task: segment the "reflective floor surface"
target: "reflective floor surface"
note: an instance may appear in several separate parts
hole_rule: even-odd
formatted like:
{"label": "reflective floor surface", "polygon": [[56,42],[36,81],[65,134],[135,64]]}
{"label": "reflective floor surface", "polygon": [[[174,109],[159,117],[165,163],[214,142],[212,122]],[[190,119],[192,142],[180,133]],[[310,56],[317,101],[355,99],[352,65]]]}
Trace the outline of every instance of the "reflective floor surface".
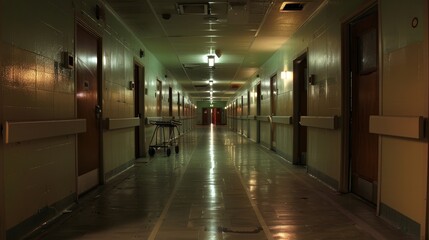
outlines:
{"label": "reflective floor surface", "polygon": [[52,223],[41,229],[35,239],[134,239],[181,240],[204,239],[211,240],[230,239],[245,240],[268,239],[296,239],[300,240],[315,239],[411,239],[375,216],[375,208],[367,204],[350,194],[338,194],[307,174],[305,167],[291,165],[272,152],[230,131],[226,127],[212,126],[198,126],[195,130],[180,137],[178,154],[173,153],[168,158],[162,150],[157,152],[153,158],[140,160],[133,167],[100,188],[91,192],[80,198],[79,203]]}

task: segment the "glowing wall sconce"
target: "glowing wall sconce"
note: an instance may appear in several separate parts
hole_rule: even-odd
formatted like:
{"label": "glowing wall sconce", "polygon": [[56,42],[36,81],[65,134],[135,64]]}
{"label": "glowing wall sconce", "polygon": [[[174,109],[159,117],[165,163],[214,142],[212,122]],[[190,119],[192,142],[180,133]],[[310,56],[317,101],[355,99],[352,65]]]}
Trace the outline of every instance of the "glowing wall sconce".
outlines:
{"label": "glowing wall sconce", "polygon": [[256,96],[256,92],[253,91],[251,92],[250,93],[251,98],[255,98]]}
{"label": "glowing wall sconce", "polygon": [[291,71],[282,71],[281,74],[281,79],[286,80],[292,80],[293,78],[293,72]]}

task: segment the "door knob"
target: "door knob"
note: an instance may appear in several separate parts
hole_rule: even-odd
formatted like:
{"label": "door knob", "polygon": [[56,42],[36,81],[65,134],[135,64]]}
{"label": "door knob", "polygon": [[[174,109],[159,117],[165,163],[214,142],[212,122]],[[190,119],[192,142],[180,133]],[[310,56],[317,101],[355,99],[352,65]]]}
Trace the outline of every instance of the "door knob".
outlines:
{"label": "door knob", "polygon": [[100,105],[96,105],[95,108],[95,110],[96,118],[100,118],[101,116],[102,110]]}

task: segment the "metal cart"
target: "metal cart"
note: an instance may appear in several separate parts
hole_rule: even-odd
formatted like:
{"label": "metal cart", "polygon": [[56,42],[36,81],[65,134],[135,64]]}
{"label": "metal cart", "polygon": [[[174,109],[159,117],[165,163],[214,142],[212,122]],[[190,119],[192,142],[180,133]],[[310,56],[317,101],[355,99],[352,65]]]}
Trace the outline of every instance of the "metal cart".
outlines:
{"label": "metal cart", "polygon": [[[180,132],[177,126],[181,125],[181,122],[176,120],[171,120],[165,121],[162,120],[158,121],[150,121],[149,123],[156,126],[151,139],[148,152],[151,157],[155,155],[156,150],[162,148],[166,152],[167,156],[171,156],[171,151],[170,147],[173,146],[176,153],[180,152],[179,151],[179,147],[177,143],[177,139],[175,133],[176,128],[179,136]],[[155,143],[153,143],[155,138]],[[166,133],[167,130],[167,135]]]}

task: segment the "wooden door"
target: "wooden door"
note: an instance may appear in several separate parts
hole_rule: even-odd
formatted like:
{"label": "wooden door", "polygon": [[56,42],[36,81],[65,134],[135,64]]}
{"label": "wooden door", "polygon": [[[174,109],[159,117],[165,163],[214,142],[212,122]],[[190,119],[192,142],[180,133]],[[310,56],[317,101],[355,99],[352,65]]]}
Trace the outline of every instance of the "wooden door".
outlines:
{"label": "wooden door", "polygon": [[223,109],[221,108],[215,108],[216,114],[215,112],[216,118],[215,124],[217,125],[221,125],[222,123],[223,113]]}
{"label": "wooden door", "polygon": [[169,95],[168,99],[169,107],[169,115],[170,117],[173,116],[173,94],[172,89],[173,88],[169,87]]}
{"label": "wooden door", "polygon": [[81,26],[77,24],[76,35],[76,73],[77,85],[76,89],[77,113],[78,118],[86,119],[87,127],[87,132],[78,135],[78,194],[85,192],[99,184],[100,176],[100,128],[101,110],[99,98],[99,87],[98,85],[100,68],[99,39]]}
{"label": "wooden door", "polygon": [[[270,94],[271,116],[275,116],[277,111],[277,97],[278,93],[277,82],[277,75],[275,75],[271,77],[270,82]],[[271,122],[271,149],[275,151],[276,149],[276,124],[273,122]]]}
{"label": "wooden door", "polygon": [[307,128],[300,125],[299,122],[300,117],[307,115],[307,92],[308,86],[307,77],[307,53],[306,53],[295,59],[293,63],[294,71],[294,82],[293,91],[294,104],[293,123],[294,128],[293,163],[295,164],[306,165],[307,145]]}
{"label": "wooden door", "polygon": [[369,134],[369,115],[379,115],[379,99],[378,44],[378,15],[375,9],[365,16],[351,23],[350,34],[350,43],[351,85],[351,126],[351,147],[350,151],[351,161],[351,191],[376,204],[377,196],[378,168],[378,136],[374,134]]}
{"label": "wooden door", "polygon": [[211,116],[210,111],[212,111],[208,108],[203,108],[202,111],[203,115],[202,113],[202,124],[205,125],[210,125],[211,120]]}
{"label": "wooden door", "polygon": [[[257,94],[256,101],[256,106],[257,116],[260,116],[261,114],[261,98],[262,100],[261,91],[261,84],[260,81],[257,85],[256,94]],[[260,143],[261,129],[260,125],[260,121],[257,121],[257,143]]]}
{"label": "wooden door", "polygon": [[[144,68],[136,63],[134,69],[134,81],[135,85],[134,90],[135,116],[141,118],[141,123],[144,118]],[[135,127],[135,159],[145,156],[146,151],[143,150],[145,149],[144,142],[144,128],[139,126]]]}
{"label": "wooden door", "polygon": [[[247,91],[247,116],[251,115],[250,114],[250,110],[251,100],[250,91]],[[250,122],[251,121],[247,120],[246,121],[247,137],[249,138],[251,137],[250,130]]]}
{"label": "wooden door", "polygon": [[217,114],[216,116],[217,108],[212,108],[211,111],[211,123],[214,125],[216,125],[217,119],[216,120]]}
{"label": "wooden door", "polygon": [[234,118],[234,131],[237,132],[238,132],[238,108],[239,108],[238,104],[238,100],[237,98],[234,102],[234,114],[233,112]]}
{"label": "wooden door", "polygon": [[180,92],[177,92],[177,102],[178,114],[179,118],[181,115],[181,111],[180,96]]}
{"label": "wooden door", "polygon": [[244,134],[244,129],[243,118],[242,118],[244,114],[244,98],[245,97],[241,96],[240,101],[240,105],[239,110],[240,108],[239,115],[239,121],[238,119],[239,123],[239,130],[240,134]]}
{"label": "wooden door", "polygon": [[186,116],[185,113],[185,102],[184,95],[182,95],[182,100],[181,104],[182,108],[182,116]]}
{"label": "wooden door", "polygon": [[162,116],[162,82],[159,80],[157,80],[156,91],[156,101],[157,117]]}

